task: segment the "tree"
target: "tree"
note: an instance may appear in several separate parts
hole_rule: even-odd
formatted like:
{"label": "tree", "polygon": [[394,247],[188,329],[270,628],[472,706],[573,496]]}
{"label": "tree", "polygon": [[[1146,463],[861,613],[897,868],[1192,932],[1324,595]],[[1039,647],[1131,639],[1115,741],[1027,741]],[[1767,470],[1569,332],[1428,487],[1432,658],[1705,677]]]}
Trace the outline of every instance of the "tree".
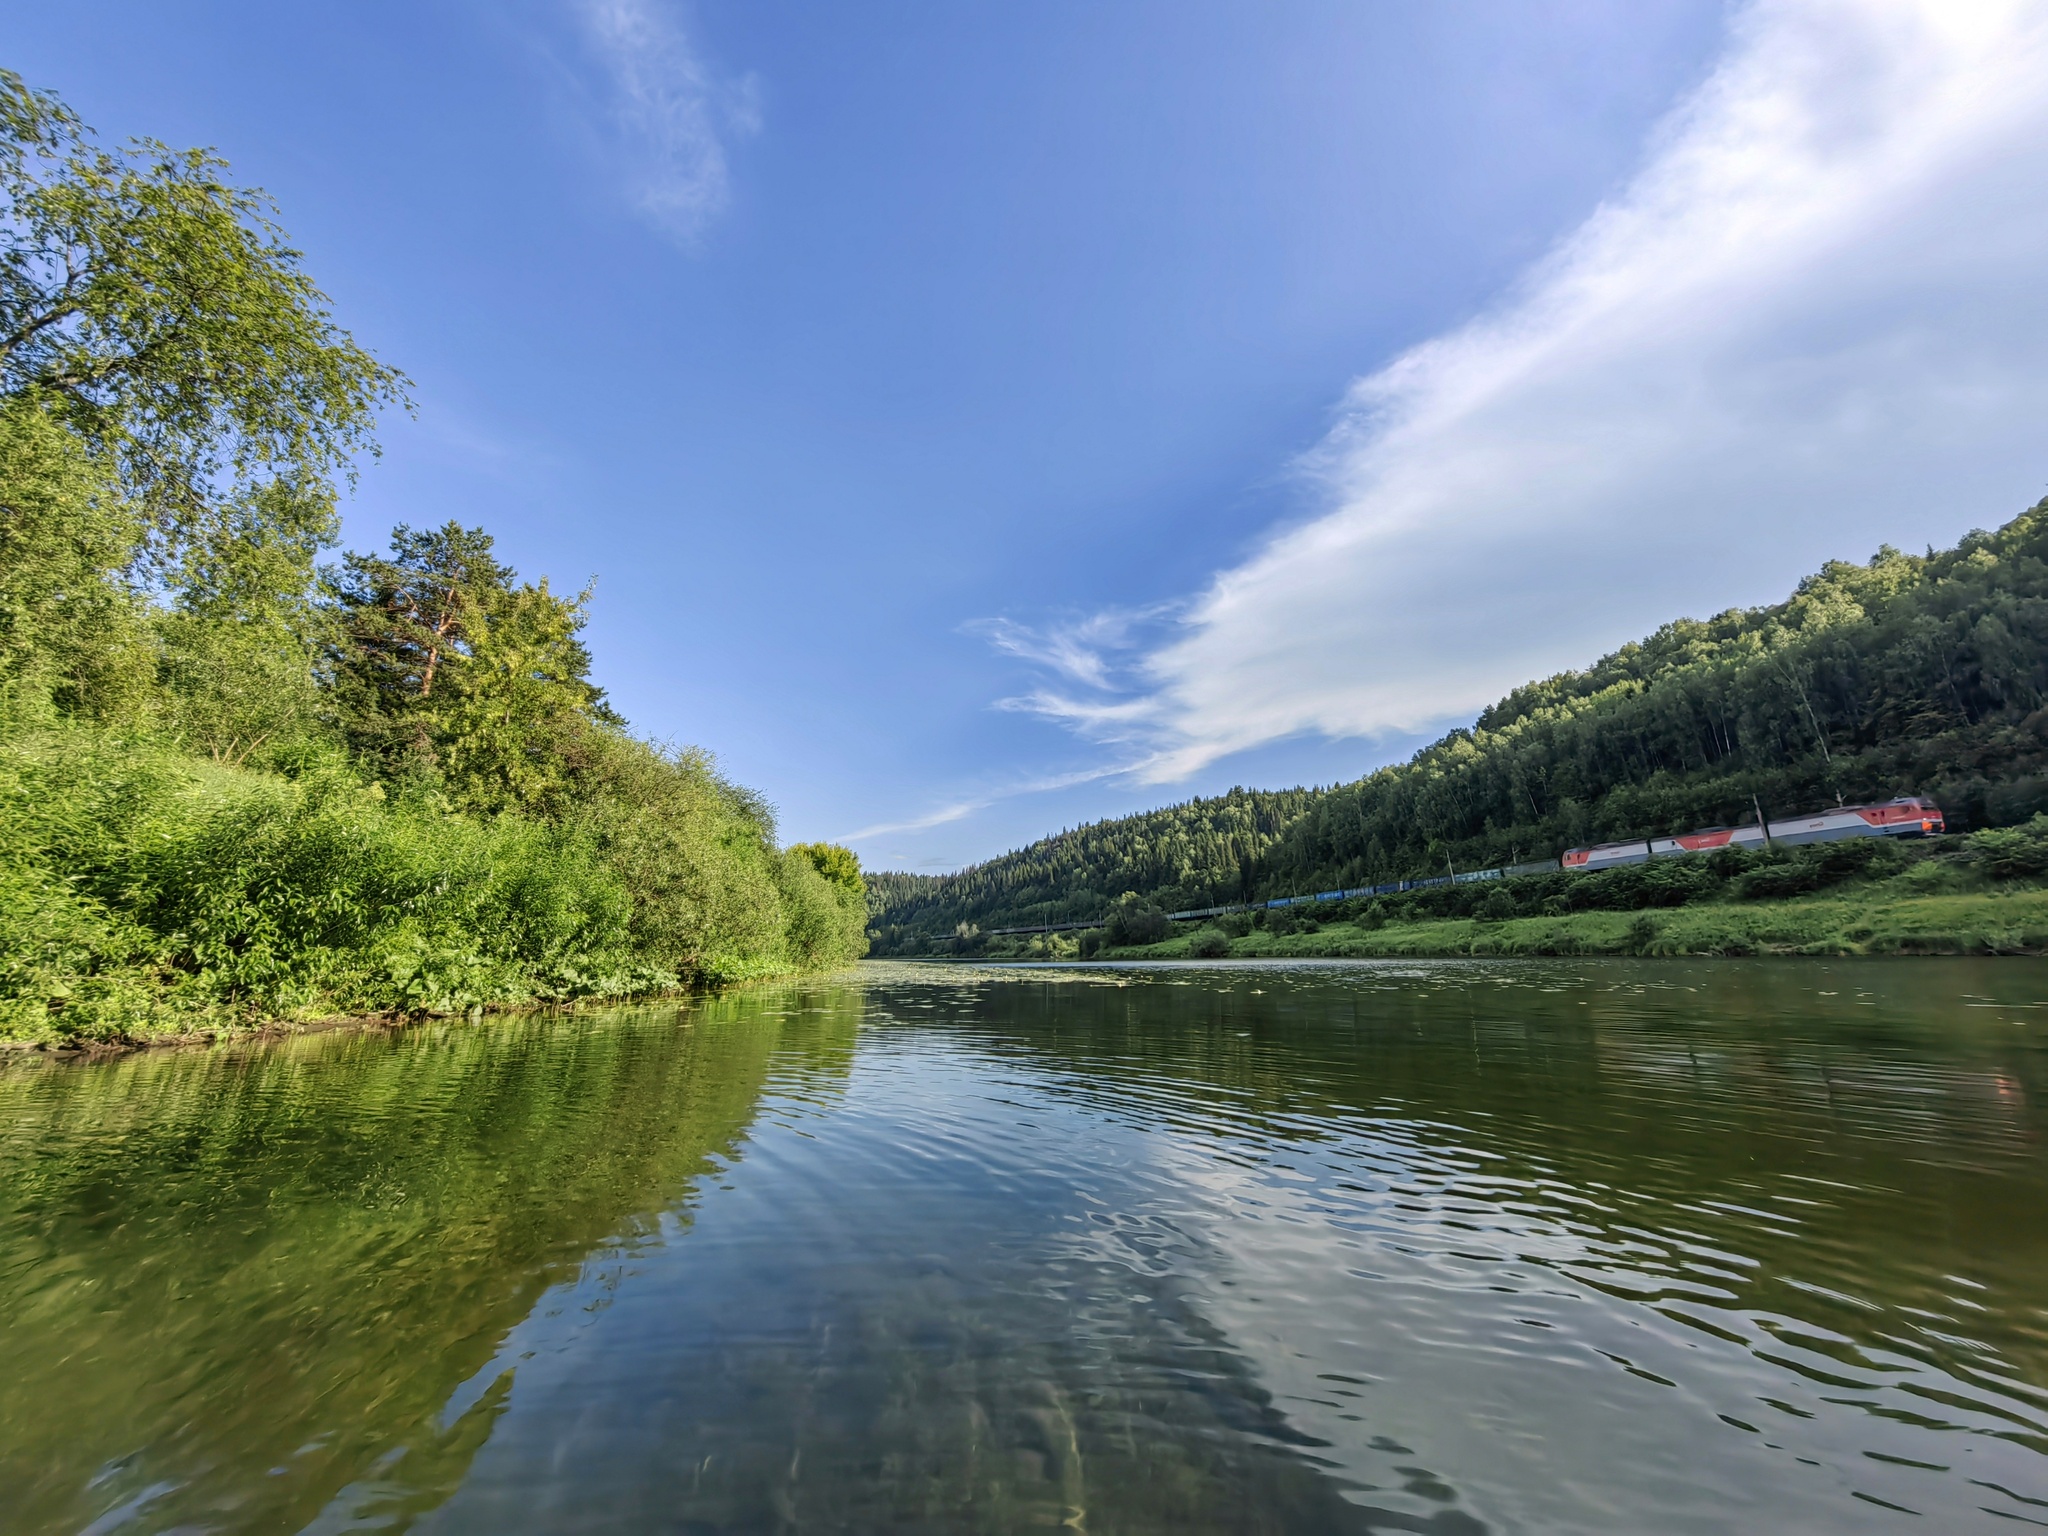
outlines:
{"label": "tree", "polygon": [[845,846],[823,842],[791,845],[789,852],[806,857],[821,876],[844,893],[847,898],[864,910],[867,891],[857,855]]}
{"label": "tree", "polygon": [[423,747],[428,743],[434,686],[451,659],[464,656],[490,602],[508,587],[512,572],[493,557],[491,536],[451,521],[441,528],[417,531],[401,523],[390,537],[390,556],[346,554],[335,586],[344,626],[336,655],[338,691],[362,747],[387,754],[395,743]]}
{"label": "tree", "polygon": [[622,724],[603,702],[602,691],[587,679],[592,660],[579,635],[587,621],[588,589],[571,599],[553,594],[545,581],[511,586],[489,593],[480,613],[469,624],[467,650],[449,671],[439,737],[442,768],[460,804],[481,812],[520,809],[553,815],[565,808],[573,783],[590,764],[588,734],[595,728]]}
{"label": "tree", "polygon": [[66,713],[102,717],[135,709],[148,688],[152,664],[141,602],[115,578],[141,536],[138,520],[76,438],[33,402],[0,401],[0,688],[15,706],[37,699]]}
{"label": "tree", "polygon": [[226,163],[208,151],[139,140],[119,152],[104,151],[60,100],[0,70],[0,400],[38,404],[77,434],[147,521],[138,561],[156,580],[175,585],[190,552],[205,546],[227,507],[253,508],[281,521],[285,536],[331,538],[331,506],[314,493],[251,502],[248,492],[273,481],[311,491],[351,475],[354,455],[376,449],[371,432],[379,408],[404,401],[404,375],[377,361],[333,322],[326,301],[273,221],[268,196],[226,182]]}
{"label": "tree", "polygon": [[551,813],[559,809],[588,752],[584,737],[593,727],[619,724],[588,677],[591,659],[581,639],[589,593],[559,598],[546,584],[518,584],[515,571],[496,559],[490,535],[452,523],[421,531],[402,525],[391,536],[389,557],[348,554],[334,584],[338,619],[329,657],[335,697],[352,743],[395,773],[430,771],[439,775],[459,805],[485,812],[519,809]]}

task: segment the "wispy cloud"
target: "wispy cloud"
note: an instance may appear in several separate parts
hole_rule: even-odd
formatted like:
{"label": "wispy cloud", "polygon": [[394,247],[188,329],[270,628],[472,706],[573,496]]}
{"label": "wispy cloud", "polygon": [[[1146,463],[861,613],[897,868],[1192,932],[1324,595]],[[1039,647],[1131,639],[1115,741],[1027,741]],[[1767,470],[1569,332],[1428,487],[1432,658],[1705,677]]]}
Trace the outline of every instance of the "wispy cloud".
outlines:
{"label": "wispy cloud", "polygon": [[1027,795],[1049,792],[1130,774],[1141,765],[1113,764],[1002,784],[949,802],[931,811],[898,821],[875,824],[838,835],[837,841],[852,843],[898,834],[920,832],[962,820],[997,803]]}
{"label": "wispy cloud", "polygon": [[1271,541],[1187,602],[1168,635],[1112,670],[1082,625],[1049,640],[990,630],[998,647],[1045,664],[1059,681],[1008,705],[1035,710],[1118,748],[1148,781],[1170,782],[1230,753],[1298,733],[1370,738],[1462,719],[1515,683],[1588,659],[1670,616],[1770,598],[1822,558],[1951,535],[2020,510],[2048,473],[2048,8],[2034,0],[1758,0],[1736,12],[1717,68],[1656,132],[1634,177],[1485,316],[1397,358],[1353,387],[1331,432],[1301,466],[1323,490],[1323,512]]}
{"label": "wispy cloud", "polygon": [[675,11],[658,0],[578,0],[577,8],[588,38],[610,81],[610,109],[630,161],[633,193],[643,213],[672,237],[690,243],[725,207],[730,196],[729,143],[759,130],[759,89],[753,77],[723,78],[706,63]]}
{"label": "wispy cloud", "polygon": [[1170,603],[1138,608],[1111,608],[1091,615],[1033,627],[1006,617],[975,620],[961,627],[964,632],[985,638],[995,650],[1042,666],[1090,688],[1107,689],[1117,686],[1130,654],[1161,621],[1173,615],[1181,605]]}

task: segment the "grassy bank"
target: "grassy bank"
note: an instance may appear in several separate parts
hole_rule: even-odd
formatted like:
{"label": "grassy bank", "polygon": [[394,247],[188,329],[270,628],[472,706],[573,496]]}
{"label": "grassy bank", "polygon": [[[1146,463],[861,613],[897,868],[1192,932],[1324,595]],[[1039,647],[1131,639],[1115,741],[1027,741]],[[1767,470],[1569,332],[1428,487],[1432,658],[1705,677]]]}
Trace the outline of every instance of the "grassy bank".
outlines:
{"label": "grassy bank", "polygon": [[[1347,924],[1288,934],[1257,932],[1229,940],[1222,956],[1246,958],[1509,956],[1513,955],[2048,954],[2048,889],[2021,889],[1925,894],[1876,888],[1758,904],[1715,903],[1652,914],[1593,912],[1506,920],[1444,919],[1400,923],[1369,931]],[[1192,932],[1154,945],[1101,949],[1100,958],[1135,959],[1189,958],[1195,948],[1216,956],[1214,941]]]}

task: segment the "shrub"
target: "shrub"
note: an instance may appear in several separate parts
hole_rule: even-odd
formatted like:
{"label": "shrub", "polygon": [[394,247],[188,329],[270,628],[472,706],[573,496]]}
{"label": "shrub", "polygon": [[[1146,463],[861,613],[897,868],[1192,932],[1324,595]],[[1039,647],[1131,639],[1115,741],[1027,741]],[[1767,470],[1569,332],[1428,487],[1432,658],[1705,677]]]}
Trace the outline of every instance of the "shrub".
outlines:
{"label": "shrub", "polygon": [[1483,921],[1500,921],[1514,918],[1517,914],[1517,904],[1512,894],[1504,888],[1496,887],[1478,905],[1475,915]]}
{"label": "shrub", "polygon": [[1112,907],[1104,926],[1108,944],[1118,947],[1147,945],[1159,942],[1167,936],[1171,924],[1161,911],[1127,894]]}
{"label": "shrub", "polygon": [[1734,895],[1744,900],[1777,899],[1806,894],[1859,877],[1890,872],[1905,864],[1910,856],[1890,842],[1861,839],[1786,849],[1776,849],[1755,857],[1753,866],[1733,882]]}
{"label": "shrub", "polygon": [[1231,939],[1219,927],[1206,926],[1193,935],[1189,942],[1188,953],[1191,957],[1209,959],[1225,957],[1231,952]]}
{"label": "shrub", "polygon": [[2048,872],[2048,815],[2037,814],[2025,823],[2014,827],[1989,829],[1972,833],[1966,841],[1966,857],[1992,879],[2005,880],[2033,877]]}
{"label": "shrub", "polygon": [[857,959],[866,949],[864,892],[860,886],[857,864],[852,867],[851,881],[825,874],[810,848],[798,847],[784,852],[775,872],[785,912],[786,946],[789,959],[802,966],[821,966]]}
{"label": "shrub", "polygon": [[495,1004],[637,994],[856,958],[867,942],[857,866],[804,849],[777,852],[758,815],[698,757],[660,753],[622,738],[610,786],[571,821],[459,817],[429,792],[391,797],[339,757],[312,755],[294,777],[191,759],[170,747],[76,722],[0,732],[0,1031],[19,1037],[132,1034],[225,1018],[384,1010],[458,1012]]}
{"label": "shrub", "polygon": [[1689,857],[1659,859],[1646,864],[1629,866],[1577,878],[1568,898],[1575,909],[1620,911],[1676,907],[1716,892],[1723,883],[1706,860]]}

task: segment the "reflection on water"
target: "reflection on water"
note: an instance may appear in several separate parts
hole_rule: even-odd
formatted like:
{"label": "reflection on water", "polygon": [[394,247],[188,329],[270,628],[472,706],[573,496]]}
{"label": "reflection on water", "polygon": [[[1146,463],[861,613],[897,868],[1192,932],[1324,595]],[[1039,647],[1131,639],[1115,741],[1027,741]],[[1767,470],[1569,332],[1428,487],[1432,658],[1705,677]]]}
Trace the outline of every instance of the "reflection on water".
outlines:
{"label": "reflection on water", "polygon": [[1492,1531],[2003,1530],[2048,1519],[2047,973],[2031,962],[1555,962],[955,970],[873,965],[856,981],[758,991],[683,1008],[351,1035],[0,1073],[0,1530],[38,1531]]}

